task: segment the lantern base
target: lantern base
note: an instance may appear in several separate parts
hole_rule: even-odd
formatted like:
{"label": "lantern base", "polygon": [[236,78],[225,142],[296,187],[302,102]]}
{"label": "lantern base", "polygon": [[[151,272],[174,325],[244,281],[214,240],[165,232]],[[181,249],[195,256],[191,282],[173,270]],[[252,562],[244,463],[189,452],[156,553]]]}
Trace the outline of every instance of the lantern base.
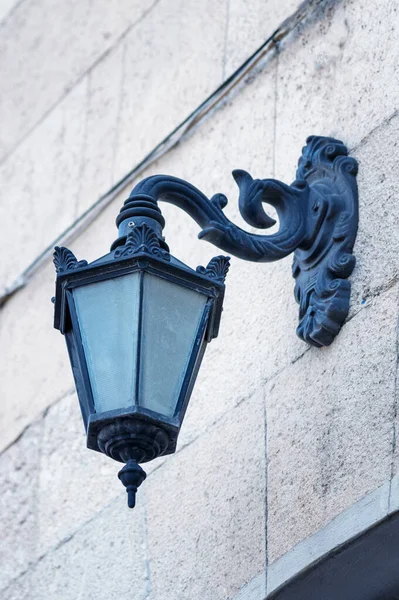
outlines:
{"label": "lantern base", "polygon": [[97,443],[100,451],[117,461],[126,463],[133,460],[139,463],[147,462],[163,455],[168,449],[170,440],[166,431],[160,427],[146,421],[127,418],[120,418],[105,426],[98,432],[97,439]]}
{"label": "lantern base", "polygon": [[134,508],[137,489],[146,478],[146,474],[144,470],[139,466],[135,460],[131,459],[127,463],[121,470],[118,474],[118,476],[122,483],[126,487],[126,491],[128,494],[128,504],[129,508]]}

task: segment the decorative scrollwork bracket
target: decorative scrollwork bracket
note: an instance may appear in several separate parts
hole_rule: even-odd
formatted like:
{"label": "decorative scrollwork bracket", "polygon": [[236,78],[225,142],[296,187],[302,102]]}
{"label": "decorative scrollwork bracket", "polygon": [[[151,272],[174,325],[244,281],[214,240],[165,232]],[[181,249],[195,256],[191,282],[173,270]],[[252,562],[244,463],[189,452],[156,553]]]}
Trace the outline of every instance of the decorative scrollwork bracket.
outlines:
{"label": "decorative scrollwork bracket", "polygon": [[[233,176],[239,187],[239,210],[246,222],[252,226],[263,229],[271,228],[276,222],[263,210],[263,202],[275,207],[279,220],[279,232],[269,235],[250,234],[232,223],[223,212],[228,199],[221,193],[209,199],[199,190],[186,181],[166,175],[151,176],[138,183],[123,206],[117,219],[120,236],[113,246],[118,254],[132,251],[134,244],[145,243],[129,236],[129,229],[144,223],[152,227],[160,241],[146,240],[158,252],[163,252],[167,258],[167,247],[162,237],[164,222],[157,201],[164,201],[180,207],[203,228],[198,237],[208,241],[225,251],[244,260],[260,262],[273,262],[294,252],[293,273],[295,280],[295,297],[299,305],[299,323],[297,333],[301,339],[317,347],[329,345],[341,329],[349,310],[350,284],[347,280],[355,265],[355,258],[352,253],[358,226],[357,161],[349,156],[346,146],[340,141],[330,137],[310,136],[302,152],[295,180],[290,186],[274,179],[254,180],[246,171],[234,170]],[[118,246],[125,246],[127,241],[128,249],[123,250]]]}

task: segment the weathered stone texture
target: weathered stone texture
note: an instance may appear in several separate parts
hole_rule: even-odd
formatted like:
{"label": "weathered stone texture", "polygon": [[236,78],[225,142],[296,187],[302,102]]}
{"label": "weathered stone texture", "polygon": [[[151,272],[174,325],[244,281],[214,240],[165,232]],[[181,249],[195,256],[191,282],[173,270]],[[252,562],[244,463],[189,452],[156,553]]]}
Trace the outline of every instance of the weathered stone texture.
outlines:
{"label": "weathered stone texture", "polygon": [[209,0],[199,3],[194,0],[177,0],[172,3],[162,1],[152,15],[126,38],[120,120],[115,160],[115,178],[122,177],[212,92],[222,81],[223,44],[226,18],[226,3]]}
{"label": "weathered stone texture", "polygon": [[293,172],[296,164],[298,151],[308,135],[331,135],[343,140],[350,148],[357,146],[370,131],[392,115],[397,108],[397,100],[399,47],[398,10],[397,2],[390,0],[367,2],[363,0],[348,0],[344,2],[323,2],[317,12],[318,19],[310,19],[282,44],[278,70],[278,83],[276,133],[276,170],[279,178]]}
{"label": "weathered stone texture", "polygon": [[265,390],[268,440],[268,542],[269,560],[274,561],[301,540],[313,533],[335,516],[388,479],[391,472],[393,423],[395,400],[397,298],[397,287],[376,298],[370,306],[360,311],[344,328],[335,344],[324,350],[313,349],[266,386]]}
{"label": "weathered stone texture", "polygon": [[64,398],[51,407],[44,417],[40,464],[37,516],[39,524],[38,553],[42,555],[60,543],[62,539],[75,531],[103,507],[118,496],[126,501],[124,488],[116,476],[121,466],[100,453],[87,451],[86,438],[77,397],[75,393]]}
{"label": "weathered stone texture", "polygon": [[297,9],[300,4],[300,0],[286,0],[280,3],[273,0],[228,0],[228,11],[224,73],[227,77],[236,69],[272,35],[279,25]]}
{"label": "weathered stone texture", "polygon": [[399,119],[397,115],[370,135],[353,153],[359,164],[358,184],[359,188],[359,211],[360,215],[359,228],[355,249],[357,261],[352,278],[352,312],[357,311],[362,304],[371,300],[374,294],[392,286],[399,279],[399,206],[397,200],[399,193],[399,179],[397,175],[399,158]]}
{"label": "weathered stone texture", "polygon": [[[83,158],[79,175],[79,189],[77,201],[77,211],[79,215],[93,205],[100,195],[108,191],[114,182],[113,174],[114,168],[115,150],[120,120],[120,97],[123,74],[124,46],[122,42],[87,75],[87,103],[85,107],[86,116]],[[124,127],[130,127],[126,123]]]}
{"label": "weathered stone texture", "polygon": [[397,299],[398,315],[396,331],[397,331],[397,346],[398,352],[396,372],[396,383],[395,406],[395,417],[393,425],[392,439],[393,453],[392,475],[391,498],[390,499],[393,509],[399,510],[399,285],[398,288],[398,294]]}
{"label": "weathered stone texture", "polygon": [[35,275],[26,288],[12,298],[1,311],[0,328],[0,346],[2,350],[2,359],[0,363],[1,398],[0,411],[0,450],[15,440],[25,427],[39,416],[50,404],[73,388],[73,378],[64,339],[53,327],[54,309],[51,298],[54,294],[55,273],[52,264]]}
{"label": "weathered stone texture", "polygon": [[85,112],[87,93],[87,81],[76,87],[61,105],[51,113],[48,117],[0,168],[0,187],[2,191],[2,200],[0,204],[0,252],[2,257],[8,257],[1,261],[0,274],[0,288],[12,282],[38,255],[51,241],[71,224],[75,215],[83,153]]}
{"label": "weathered stone texture", "polygon": [[151,474],[145,483],[145,493],[148,512],[148,554],[151,572],[151,596],[153,600],[192,598],[207,600],[229,600],[244,585],[265,569],[265,438],[263,394],[259,393],[233,410],[198,440],[168,460],[161,468]]}
{"label": "weathered stone texture", "polygon": [[294,179],[296,164],[307,136],[311,134],[330,135],[343,140],[359,162],[358,184],[359,188],[360,218],[359,231],[355,247],[357,265],[352,276],[351,314],[357,312],[368,298],[397,280],[399,269],[399,229],[397,225],[399,214],[396,199],[399,189],[396,166],[399,156],[397,143],[399,123],[398,117],[393,117],[397,108],[394,91],[399,81],[395,66],[399,57],[399,33],[396,27],[398,4],[387,0],[372,4],[350,0],[346,2],[323,3],[318,11],[318,18],[304,24],[282,44],[278,61],[275,156],[276,177],[288,183]]}
{"label": "weathered stone texture", "polygon": [[143,600],[147,597],[148,587],[148,569],[145,557],[145,545],[143,541],[145,537],[144,512],[139,508],[129,512],[122,499],[113,502],[91,521],[69,539],[64,540],[60,546],[50,551],[33,567],[25,575],[2,592],[2,600],[58,600],[75,600],[83,598],[87,600]]}
{"label": "weathered stone texture", "polygon": [[[28,429],[18,442],[1,454],[0,459],[0,561],[0,590],[6,587],[32,564],[37,558],[37,540],[38,532],[37,509],[37,491],[40,455],[41,424],[37,423]],[[0,597],[4,597],[1,590]]]}
{"label": "weathered stone texture", "polygon": [[0,61],[3,69],[0,113],[7,126],[1,127],[0,140],[0,155],[4,156],[53,106],[100,57],[115,44],[117,38],[133,24],[139,22],[145,13],[155,4],[154,0],[133,0],[128,3],[122,3],[117,0],[102,0],[94,4],[88,0],[69,1],[57,0],[26,0],[14,11],[8,20],[0,41]]}
{"label": "weathered stone texture", "polygon": [[[79,203],[79,212],[87,208],[116,181],[129,171],[214,89],[222,81],[223,40],[226,23],[226,10],[224,2],[216,5],[208,0],[208,6],[190,1],[174,3],[161,2],[157,8],[126,36],[122,42],[89,74],[90,88],[85,160]],[[201,36],[195,35],[198,28],[203,32]]]}

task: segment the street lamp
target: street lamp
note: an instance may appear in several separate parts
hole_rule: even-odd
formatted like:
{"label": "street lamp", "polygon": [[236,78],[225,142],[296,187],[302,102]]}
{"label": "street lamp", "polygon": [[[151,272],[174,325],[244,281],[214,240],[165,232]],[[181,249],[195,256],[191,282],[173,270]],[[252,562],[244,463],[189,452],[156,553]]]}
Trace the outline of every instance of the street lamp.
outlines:
{"label": "street lamp", "polygon": [[78,262],[69,249],[55,247],[54,258],[57,274],[55,304],[55,325],[65,336],[87,435],[87,446],[126,464],[118,476],[127,489],[129,506],[134,507],[136,489],[147,476],[138,464],[175,451],[177,439],[206,345],[218,334],[224,291],[224,280],[229,264],[229,257],[216,256],[206,268],[200,267],[195,271],[173,257],[161,235],[164,221],[157,204],[142,196],[124,206],[119,217],[121,236],[114,244],[110,253],[88,265],[86,261]]}
{"label": "street lamp", "polygon": [[56,270],[55,325],[65,336],[87,436],[87,446],[125,464],[118,476],[128,491],[128,505],[134,507],[136,490],[147,476],[139,464],[175,451],[179,432],[206,346],[218,334],[229,257],[217,256],[206,266],[193,270],[171,255],[162,234],[165,223],[157,202],[162,200],[179,206],[203,227],[200,237],[245,260],[269,262],[295,252],[296,297],[300,305],[299,337],[316,346],[331,344],[343,323],[349,308],[350,285],[346,280],[355,265],[352,251],[357,229],[356,161],[348,156],[345,146],[338,140],[313,136],[309,139],[299,163],[296,181],[290,186],[275,180],[254,180],[242,170],[233,173],[240,189],[240,212],[252,226],[267,228],[276,223],[263,211],[262,202],[268,202],[276,208],[281,223],[277,234],[263,236],[247,233],[230,222],[222,211],[228,199],[220,193],[210,199],[186,181],[163,175],[149,177],[136,185],[117,217],[119,235],[108,254],[90,264],[78,260],[68,248],[55,247],[54,258]]}

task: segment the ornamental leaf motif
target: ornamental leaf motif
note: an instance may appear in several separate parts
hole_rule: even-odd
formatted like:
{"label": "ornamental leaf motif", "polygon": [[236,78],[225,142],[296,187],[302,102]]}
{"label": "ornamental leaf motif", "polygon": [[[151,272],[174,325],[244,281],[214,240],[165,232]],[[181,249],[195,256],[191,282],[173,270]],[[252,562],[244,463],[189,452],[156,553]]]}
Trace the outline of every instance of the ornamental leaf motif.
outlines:
{"label": "ornamental leaf motif", "polygon": [[220,255],[211,259],[207,266],[208,267],[198,266],[196,271],[202,275],[220,282],[224,282],[230,266],[230,257]]}
{"label": "ornamental leaf motif", "polygon": [[66,272],[66,271],[86,266],[89,263],[85,260],[78,261],[72,251],[65,247],[61,247],[55,246],[53,256],[53,261],[57,274]]}
{"label": "ornamental leaf motif", "polygon": [[144,223],[133,228],[128,235],[125,244],[115,250],[114,257],[117,258],[134,255],[142,252],[156,256],[165,260],[170,260],[170,256],[169,252],[161,247],[161,241],[153,229]]}
{"label": "ornamental leaf motif", "polygon": [[294,254],[293,273],[295,280],[295,296],[299,306],[299,324],[297,330],[298,336],[309,344],[319,347],[331,344],[343,325],[349,310],[351,284],[347,279],[353,271],[356,260],[352,253],[357,231],[358,219],[358,199],[356,182],[357,164],[356,160],[348,155],[347,148],[339,140],[310,136],[299,163],[297,177],[306,179],[310,173],[313,181],[309,192],[309,213],[306,243],[297,249]]}

